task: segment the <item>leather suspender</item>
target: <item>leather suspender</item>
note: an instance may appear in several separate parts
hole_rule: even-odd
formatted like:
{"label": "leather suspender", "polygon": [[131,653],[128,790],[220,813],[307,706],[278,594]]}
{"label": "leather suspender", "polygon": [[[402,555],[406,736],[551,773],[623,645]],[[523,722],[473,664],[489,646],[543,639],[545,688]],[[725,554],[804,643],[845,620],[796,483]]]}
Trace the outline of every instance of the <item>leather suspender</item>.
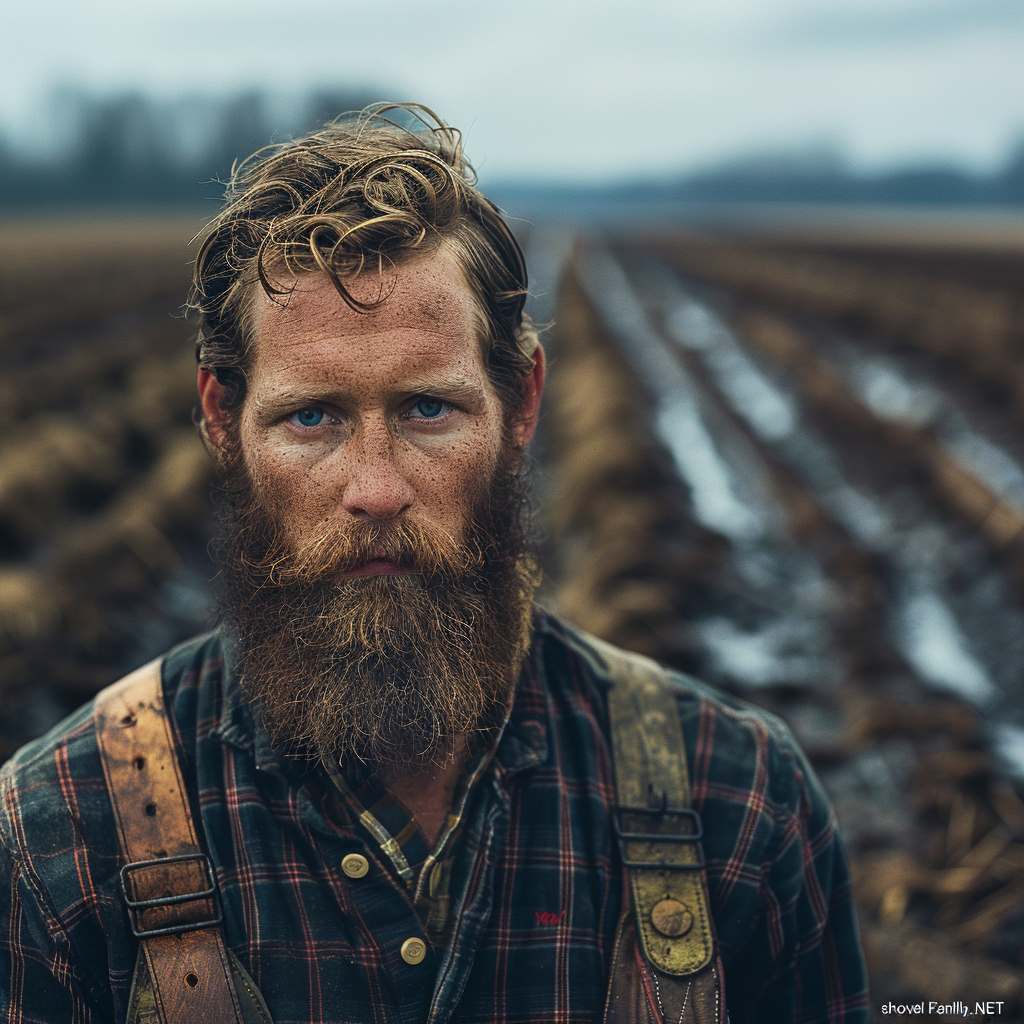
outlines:
{"label": "leather suspender", "polygon": [[[692,807],[684,744],[675,699],[664,671],[652,660],[622,651],[588,635],[585,639],[608,664],[614,682],[609,696],[617,801],[614,817],[629,885],[615,943],[605,1017],[606,1024],[722,1024],[726,1019],[722,968],[709,912],[700,842],[700,822]],[[244,1020],[232,979],[232,968],[220,927],[221,919],[213,869],[197,840],[162,691],[159,659],[103,691],[96,699],[94,715],[98,743],[125,863],[120,874],[131,925],[145,959],[160,1024],[190,1024],[202,1021],[241,1024]]]}
{"label": "leather suspender", "polygon": [[97,739],[125,863],[120,877],[133,933],[139,938],[154,993],[160,1024],[189,1024],[204,1021],[230,1024],[243,1021],[232,979],[231,966],[221,930],[221,916],[212,865],[198,843],[163,696],[159,659],[143,667],[102,692],[96,699],[94,714]]}
{"label": "leather suspender", "polygon": [[669,1024],[721,1024],[725,1019],[724,980],[709,911],[702,851],[700,819],[692,808],[685,749],[676,701],[664,670],[651,659],[627,653],[588,635],[587,640],[608,664],[612,677],[609,705],[617,799],[613,823],[619,836],[629,896],[619,923],[605,1018],[609,1024],[636,1024],[654,1019]]}

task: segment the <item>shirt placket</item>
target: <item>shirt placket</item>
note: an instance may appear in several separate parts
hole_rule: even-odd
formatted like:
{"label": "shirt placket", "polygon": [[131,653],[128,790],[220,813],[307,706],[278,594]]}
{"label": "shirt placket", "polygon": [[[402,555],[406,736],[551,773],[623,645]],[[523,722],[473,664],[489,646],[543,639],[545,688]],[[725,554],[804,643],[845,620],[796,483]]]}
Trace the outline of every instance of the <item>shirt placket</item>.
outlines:
{"label": "shirt placket", "polygon": [[[418,1013],[417,1021],[424,1020],[422,984],[426,978],[431,982],[435,1003],[438,995],[435,984],[439,958],[446,950],[436,948],[425,935],[424,922],[416,911],[424,901],[424,895],[437,896],[431,890],[436,873],[452,846],[457,843],[462,848],[467,807],[472,806],[471,797],[480,785],[487,788],[481,781],[491,763],[490,754],[475,759],[461,785],[452,811],[448,816],[434,847],[421,866],[410,867],[395,839],[374,815],[362,805],[335,764],[328,769],[331,780],[347,807],[375,842],[374,858],[386,857],[394,869],[393,873],[376,867],[380,885],[390,887],[414,913],[416,928],[402,943],[398,953],[407,966],[423,966],[414,979],[416,994],[414,999],[403,998],[404,993],[397,993],[403,1021],[409,1011]],[[477,849],[477,857],[465,873],[476,877],[480,854],[489,860],[478,842],[470,842],[468,848]],[[371,886],[359,886],[362,876],[355,878],[346,871],[353,883],[351,887],[358,906],[360,890],[369,891]],[[407,984],[408,972],[399,968],[395,979],[401,984]],[[493,840],[494,827],[484,830],[488,841],[483,845],[488,848]],[[373,893],[376,901],[384,901],[384,891]],[[452,909],[457,917],[462,905],[460,900]],[[465,961],[465,955],[455,959],[456,968]],[[463,976],[456,986],[460,992],[464,981]],[[486,809],[488,801],[479,801]],[[370,860],[366,860],[368,878]],[[475,920],[477,915],[471,913],[470,920]],[[480,921],[486,924],[486,913]]]}
{"label": "shirt placket", "polygon": [[[383,860],[385,853],[381,845],[357,834],[341,837],[311,806],[306,809],[317,820],[305,822],[315,832],[334,838],[322,848],[329,862],[355,913],[354,930],[367,944],[355,952],[364,969],[364,980],[372,1008],[374,1024],[445,1024],[452,1017],[469,978],[478,946],[489,924],[494,902],[494,875],[511,819],[511,788],[516,774],[540,763],[546,758],[546,730],[520,738],[513,708],[501,728],[494,756],[479,763],[471,773],[478,798],[464,802],[465,817],[457,831],[456,859],[451,878],[457,889],[450,893],[451,925],[448,944],[436,950],[429,941],[414,902],[415,891],[402,885]],[[281,762],[264,735],[256,735],[256,767],[284,776]],[[355,878],[341,863],[352,854],[366,859],[367,871]],[[454,831],[449,820],[436,849],[446,849]],[[437,865],[435,858],[421,875],[419,888],[427,885]]]}
{"label": "shirt placket", "polygon": [[[422,1024],[428,1012],[439,961],[427,938],[408,892],[396,880],[382,860],[382,851],[354,831],[340,836],[337,828],[331,826],[313,798],[298,799],[300,826],[316,838],[324,864],[343,893],[356,961],[362,968],[363,992],[355,995],[352,1007],[330,1006],[328,1019],[353,1019],[362,1014],[360,1004],[371,1009],[373,1024]],[[298,781],[288,775],[279,758],[267,745],[257,742],[257,767],[292,786]]]}
{"label": "shirt placket", "polygon": [[354,912],[356,931],[370,949],[356,950],[366,969],[366,984],[373,1006],[376,1021],[400,1024],[420,1024],[426,1016],[434,986],[438,962],[408,893],[382,861],[382,852],[357,835],[339,844],[335,869]]}
{"label": "shirt placket", "polygon": [[452,872],[459,881],[459,891],[452,893],[452,928],[438,968],[436,984],[427,1020],[428,1024],[446,1024],[453,1014],[468,982],[478,948],[490,924],[495,898],[495,874],[498,861],[507,839],[511,820],[512,792],[520,772],[539,765],[546,757],[546,738],[524,744],[515,734],[516,730],[510,722],[481,786],[481,798],[467,818],[460,844],[460,861]]}
{"label": "shirt placket", "polygon": [[498,770],[493,768],[485,782],[484,791],[464,829],[459,856],[469,861],[458,864],[452,875],[459,879],[459,890],[452,894],[450,942],[443,950],[426,1024],[445,1024],[452,1015],[468,980],[477,947],[490,919],[494,897],[494,875],[498,852],[504,843],[510,819],[510,797],[502,785]]}

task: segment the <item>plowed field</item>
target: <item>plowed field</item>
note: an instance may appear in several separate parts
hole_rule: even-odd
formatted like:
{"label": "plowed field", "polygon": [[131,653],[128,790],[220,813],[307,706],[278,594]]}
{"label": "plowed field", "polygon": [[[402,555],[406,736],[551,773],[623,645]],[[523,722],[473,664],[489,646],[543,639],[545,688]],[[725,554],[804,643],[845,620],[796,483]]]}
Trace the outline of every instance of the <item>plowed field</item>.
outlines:
{"label": "plowed field", "polygon": [[[537,502],[544,529],[545,601],[598,635],[668,661],[780,714],[794,728],[831,795],[851,853],[876,1006],[887,1000],[1002,1000],[1019,1011],[1024,971],[1024,298],[1024,241],[980,235],[662,232],[586,238],[539,228],[524,236],[533,277],[535,319],[546,322],[552,369],[538,456]],[[204,627],[213,599],[209,464],[191,424],[195,368],[190,329],[179,315],[188,279],[190,222],[65,223],[55,220],[0,228],[0,736],[3,755],[48,727],[107,682]]]}

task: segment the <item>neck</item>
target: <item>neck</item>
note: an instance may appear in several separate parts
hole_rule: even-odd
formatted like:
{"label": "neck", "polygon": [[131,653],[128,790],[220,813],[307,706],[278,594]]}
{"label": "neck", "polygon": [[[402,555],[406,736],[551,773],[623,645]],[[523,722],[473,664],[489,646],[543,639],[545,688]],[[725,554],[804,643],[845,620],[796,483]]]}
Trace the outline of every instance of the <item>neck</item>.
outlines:
{"label": "neck", "polygon": [[382,769],[376,774],[380,781],[413,815],[429,846],[433,848],[442,830],[446,819],[452,808],[456,789],[463,770],[469,758],[469,750],[465,737],[460,737],[455,746],[454,752],[440,765],[431,765],[411,771],[404,771],[400,768]]}

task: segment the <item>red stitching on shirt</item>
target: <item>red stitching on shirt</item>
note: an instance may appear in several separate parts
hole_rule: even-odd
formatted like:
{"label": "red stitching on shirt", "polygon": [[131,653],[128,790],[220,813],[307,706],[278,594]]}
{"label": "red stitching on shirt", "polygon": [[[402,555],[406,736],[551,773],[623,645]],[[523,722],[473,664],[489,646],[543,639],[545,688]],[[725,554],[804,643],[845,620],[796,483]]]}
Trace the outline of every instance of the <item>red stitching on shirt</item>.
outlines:
{"label": "red stitching on shirt", "polygon": [[562,924],[564,922],[566,911],[563,910],[557,913],[546,911],[535,911],[536,926],[550,926]]}

